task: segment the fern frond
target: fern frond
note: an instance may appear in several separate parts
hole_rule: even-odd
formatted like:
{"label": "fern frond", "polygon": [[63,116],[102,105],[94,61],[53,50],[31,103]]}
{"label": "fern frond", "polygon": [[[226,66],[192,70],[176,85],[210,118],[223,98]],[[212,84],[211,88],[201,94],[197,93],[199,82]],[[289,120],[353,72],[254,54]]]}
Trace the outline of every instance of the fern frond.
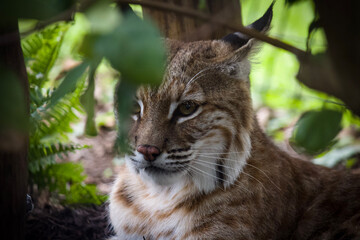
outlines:
{"label": "fern frond", "polygon": [[70,204],[79,203],[84,203],[100,204],[106,201],[106,196],[100,195],[98,193],[95,185],[85,184],[86,175],[83,174],[84,170],[82,165],[78,163],[67,162],[65,163],[60,163],[48,166],[47,168],[41,171],[36,174],[31,174],[32,181],[37,184],[40,189],[46,187],[52,195],[59,199],[59,196],[62,196],[62,203]]}
{"label": "fern frond", "polygon": [[22,40],[22,47],[24,55],[28,69],[28,76],[30,85],[34,84],[40,87],[43,85],[48,78],[48,75],[56,60],[63,40],[64,35],[68,29],[70,25],[68,24],[61,23],[50,26],[43,30],[35,33],[29,36]]}
{"label": "fern frond", "polygon": [[45,95],[38,91],[30,91],[32,92],[30,96],[32,98],[32,108],[30,114],[30,140],[32,143],[41,142],[41,139],[56,135],[63,139],[67,139],[66,134],[72,131],[70,124],[78,119],[77,112],[83,112],[81,105],[79,100],[81,95],[84,90],[85,81],[80,81],[80,82],[76,90],[72,93],[67,95],[60,100],[57,104],[50,108],[46,108],[47,103],[48,104],[51,97],[51,92],[48,91]]}
{"label": "fern frond", "polygon": [[86,145],[70,144],[56,143],[51,144],[42,144],[30,145],[29,150],[29,169],[31,173],[36,173],[50,165],[55,164],[55,157],[57,156],[61,158],[65,155],[66,156],[69,152],[73,152],[76,150],[84,149],[89,147]]}
{"label": "fern frond", "polygon": [[84,91],[85,85],[85,76],[78,82],[75,91],[66,95],[58,100],[56,104],[50,106],[50,100],[54,91],[44,86],[48,79],[48,76],[58,56],[64,35],[70,25],[68,24],[55,24],[41,31],[33,34],[22,40],[22,46],[28,72],[28,77],[30,85],[30,137],[29,160],[29,178],[30,186],[33,186],[41,192],[46,189],[51,195],[57,199],[61,199],[65,203],[92,203],[99,204],[105,201],[105,197],[97,194],[96,186],[86,184],[82,165],[70,162],[62,163],[56,162],[57,157],[62,158],[70,152],[89,147],[79,145],[62,143],[67,137],[67,133],[72,131],[70,124],[78,119],[77,112],[82,112],[80,101],[80,97]]}

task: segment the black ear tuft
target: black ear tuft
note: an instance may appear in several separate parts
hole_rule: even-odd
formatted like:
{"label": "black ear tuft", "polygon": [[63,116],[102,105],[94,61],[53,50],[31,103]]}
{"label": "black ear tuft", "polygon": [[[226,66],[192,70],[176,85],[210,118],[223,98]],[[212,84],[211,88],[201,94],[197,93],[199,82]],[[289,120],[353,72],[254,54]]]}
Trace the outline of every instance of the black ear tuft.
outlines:
{"label": "black ear tuft", "polygon": [[[263,16],[251,24],[247,26],[247,28],[251,28],[256,30],[260,32],[266,32],[269,28],[272,19],[273,13],[273,9],[274,1],[269,7]],[[243,46],[248,42],[250,38],[246,35],[239,32],[235,32],[228,35],[221,39],[224,41],[230,43],[235,49],[239,48]]]}
{"label": "black ear tuft", "polygon": [[273,9],[274,1],[269,7],[263,16],[248,26],[246,27],[251,28],[252,28],[260,32],[264,32],[268,30],[272,19],[273,13]]}
{"label": "black ear tuft", "polygon": [[247,43],[249,39],[247,36],[238,32],[234,33],[231,33],[221,39],[226,42],[231,44],[235,49],[239,48]]}

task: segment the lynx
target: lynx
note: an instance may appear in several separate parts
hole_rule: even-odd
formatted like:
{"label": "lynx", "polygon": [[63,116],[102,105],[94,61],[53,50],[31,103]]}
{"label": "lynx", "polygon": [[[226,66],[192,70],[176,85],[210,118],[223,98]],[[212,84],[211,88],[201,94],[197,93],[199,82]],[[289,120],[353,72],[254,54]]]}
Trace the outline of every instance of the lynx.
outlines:
{"label": "lynx", "polygon": [[[290,156],[276,147],[262,131],[258,124],[252,108],[249,79],[250,65],[249,56],[257,41],[240,33],[233,33],[220,40],[202,41],[186,43],[169,39],[165,41],[168,49],[168,60],[163,82],[159,87],[142,86],[137,91],[129,137],[132,152],[126,156],[126,163],[122,167],[110,195],[109,215],[116,234],[116,239],[299,239],[360,239],[360,176],[328,169]],[[268,30],[272,17],[272,6],[264,15],[248,27],[264,32]]]}

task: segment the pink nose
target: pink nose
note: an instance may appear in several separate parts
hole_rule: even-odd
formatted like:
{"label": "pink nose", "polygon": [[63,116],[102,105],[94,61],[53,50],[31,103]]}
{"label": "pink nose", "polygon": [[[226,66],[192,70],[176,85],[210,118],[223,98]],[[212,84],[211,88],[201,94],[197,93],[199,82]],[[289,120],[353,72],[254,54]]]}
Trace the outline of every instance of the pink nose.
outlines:
{"label": "pink nose", "polygon": [[140,145],[137,147],[137,151],[141,153],[144,157],[146,161],[150,161],[150,162],[155,160],[156,158],[160,153],[160,149],[154,146],[148,145]]}

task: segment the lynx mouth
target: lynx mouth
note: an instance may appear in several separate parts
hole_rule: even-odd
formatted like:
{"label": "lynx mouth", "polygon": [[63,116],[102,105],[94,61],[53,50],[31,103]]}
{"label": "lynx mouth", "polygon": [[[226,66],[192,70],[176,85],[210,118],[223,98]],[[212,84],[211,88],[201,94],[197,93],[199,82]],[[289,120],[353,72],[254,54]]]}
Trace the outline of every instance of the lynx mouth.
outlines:
{"label": "lynx mouth", "polygon": [[188,167],[188,161],[180,162],[179,161],[163,162],[162,163],[154,161],[154,162],[139,160],[134,157],[128,157],[130,162],[137,174],[140,174],[146,181],[151,180],[161,185],[169,185],[167,184],[173,181],[170,179],[175,179],[180,176],[184,175]]}
{"label": "lynx mouth", "polygon": [[175,174],[180,172],[184,169],[166,169],[152,165],[150,166],[146,166],[148,167],[143,168],[145,172],[151,175],[166,175]]}
{"label": "lynx mouth", "polygon": [[144,168],[145,172],[147,172],[149,174],[171,174],[171,171],[169,171],[165,169],[158,167],[151,165],[153,166],[149,166]]}

